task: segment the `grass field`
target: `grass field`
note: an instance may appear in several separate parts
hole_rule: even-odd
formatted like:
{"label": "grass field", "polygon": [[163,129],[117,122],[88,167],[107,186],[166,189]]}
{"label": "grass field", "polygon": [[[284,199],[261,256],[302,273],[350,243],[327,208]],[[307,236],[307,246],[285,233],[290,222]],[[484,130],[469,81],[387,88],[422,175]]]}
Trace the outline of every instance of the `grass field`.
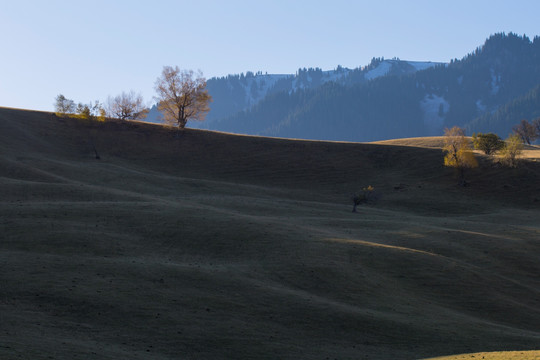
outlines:
{"label": "grass field", "polygon": [[500,352],[480,353],[464,354],[460,355],[439,357],[430,360],[468,360],[473,359],[496,360],[540,360],[540,351],[515,351],[513,352]]}
{"label": "grass field", "polygon": [[[375,144],[401,146],[423,147],[428,148],[435,148],[442,149],[444,145],[444,139],[443,135],[438,137],[429,137],[411,138],[397,139],[373,142]],[[524,148],[522,152],[521,158],[526,159],[532,161],[540,161],[540,145],[524,145]],[[482,155],[483,153],[481,151],[475,150],[476,154]]]}
{"label": "grass field", "polygon": [[[466,173],[470,186],[458,187],[452,170],[443,167],[441,149],[415,146],[318,142],[249,137],[188,129],[181,133],[156,125],[133,122],[84,123],[79,120],[60,119],[49,113],[1,108],[0,117],[0,359],[413,359],[465,353],[540,350],[540,163],[525,160],[518,169],[499,168],[482,158],[480,167]],[[377,202],[359,207],[359,213],[352,213],[351,194],[371,184],[380,196]],[[102,159],[95,159],[94,146]]]}

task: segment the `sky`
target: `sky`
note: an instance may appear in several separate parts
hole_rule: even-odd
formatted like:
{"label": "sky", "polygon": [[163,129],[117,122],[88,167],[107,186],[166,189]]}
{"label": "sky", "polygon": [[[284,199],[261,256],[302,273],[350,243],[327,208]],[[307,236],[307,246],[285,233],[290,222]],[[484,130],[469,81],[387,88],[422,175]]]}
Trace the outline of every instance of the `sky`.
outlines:
{"label": "sky", "polygon": [[480,46],[492,34],[500,32],[525,34],[532,39],[540,33],[538,22],[540,0],[455,0],[451,1],[419,0],[324,0],[255,0],[176,0],[128,1],[0,0],[0,106],[38,110],[54,111],[54,98],[60,93],[76,102],[105,101],[108,97],[132,90],[141,93],[148,104],[153,103],[155,81],[166,64],[184,69],[201,70],[206,78],[259,71],[280,74],[294,74],[298,68],[318,67],[328,71],[340,66],[352,68],[367,65],[373,57],[398,58],[404,60],[448,62],[452,59],[460,59]]}

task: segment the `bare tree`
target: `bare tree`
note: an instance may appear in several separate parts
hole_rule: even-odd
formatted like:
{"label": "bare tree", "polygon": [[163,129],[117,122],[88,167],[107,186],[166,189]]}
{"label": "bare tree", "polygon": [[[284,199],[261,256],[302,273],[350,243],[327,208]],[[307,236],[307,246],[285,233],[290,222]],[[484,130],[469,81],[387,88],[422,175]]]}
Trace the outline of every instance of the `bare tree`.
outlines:
{"label": "bare tree", "polygon": [[450,129],[445,129],[445,141],[443,149],[446,153],[444,160],[445,166],[453,167],[457,169],[459,176],[459,184],[463,186],[467,184],[465,180],[464,173],[466,168],[473,168],[478,166],[478,163],[474,156],[473,152],[471,150],[469,141],[465,136],[465,130],[456,126]]}
{"label": "bare tree", "polygon": [[110,116],[123,120],[132,119],[130,120],[142,119],[146,117],[149,110],[144,105],[142,94],[136,94],[133,90],[128,93],[124,92],[114,97],[109,96],[107,100],[107,110]]}
{"label": "bare tree", "polygon": [[75,104],[73,100],[69,99],[67,99],[64,95],[60,94],[55,98],[55,109],[56,113],[60,116],[64,116],[66,114],[70,114],[75,112]]}
{"label": "bare tree", "polygon": [[209,104],[211,97],[206,89],[206,81],[199,70],[195,77],[193,70],[181,70],[177,67],[165,66],[160,77],[156,80],[155,89],[157,93],[158,109],[163,115],[163,119],[166,123],[177,126],[182,130],[189,119],[203,121],[206,115],[210,109]]}
{"label": "bare tree", "polygon": [[538,118],[533,121],[532,120],[532,125],[535,127],[536,131],[537,137],[540,137],[540,118]]}
{"label": "bare tree", "polygon": [[526,120],[522,120],[519,124],[514,126],[513,130],[517,135],[521,137],[521,139],[529,145],[533,142],[538,138],[538,135],[537,130],[534,125],[530,123]]}

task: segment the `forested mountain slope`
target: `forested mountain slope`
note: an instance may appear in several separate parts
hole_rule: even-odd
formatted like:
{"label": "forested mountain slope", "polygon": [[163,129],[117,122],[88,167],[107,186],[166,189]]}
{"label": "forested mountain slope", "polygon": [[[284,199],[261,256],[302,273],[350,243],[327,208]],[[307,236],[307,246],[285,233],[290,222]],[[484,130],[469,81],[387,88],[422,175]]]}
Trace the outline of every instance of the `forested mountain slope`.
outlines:
{"label": "forested mountain slope", "polygon": [[537,36],[533,41],[524,36],[497,34],[489,38],[484,45],[461,60],[455,60],[447,65],[441,65],[408,74],[382,76],[367,82],[361,82],[350,85],[336,82],[328,83],[316,88],[300,89],[294,92],[282,92],[268,97],[250,109],[223,120],[212,128],[233,132],[284,137],[335,140],[368,141],[404,137],[437,135],[442,133],[444,127],[465,126],[471,131],[493,131],[504,137],[513,123],[494,125],[492,129],[482,125],[482,121],[476,119],[496,111],[511,102],[526,95],[540,83],[540,40]]}
{"label": "forested mountain slope", "polygon": [[[350,69],[339,66],[335,70],[324,71],[319,68],[300,69],[294,74],[264,74],[260,72],[254,73],[249,70],[246,74],[234,75],[229,75],[225,77],[212,78],[207,81],[207,88],[213,99],[210,105],[211,110],[204,123],[190,123],[189,127],[212,129],[219,127],[221,121],[240,112],[253,108],[261,101],[276,94],[291,94],[300,90],[315,89],[329,83],[335,83],[348,86],[356,84],[364,84],[371,80],[385,76],[409,74],[435,66],[440,64],[431,62],[418,62],[404,61],[397,59],[386,60],[382,58],[373,58],[370,64],[366,66]],[[155,105],[151,110],[147,120],[151,122],[158,122],[159,113]]]}
{"label": "forested mountain slope", "polygon": [[[295,75],[252,73],[209,79],[206,86],[213,99],[210,111],[205,122],[190,122],[187,126],[235,133],[306,139],[359,141],[372,141],[396,138],[441,135],[445,127],[460,126],[471,132],[494,132],[505,138],[514,124],[524,118],[531,119],[538,116],[538,87],[540,83],[540,37],[535,37],[532,41],[525,35],[499,33],[491,36],[484,44],[460,60],[454,59],[450,63],[416,62],[375,58],[367,66],[349,69],[338,66],[335,70],[323,71],[319,68],[299,69]],[[159,114],[154,106],[147,121],[155,122]]]}

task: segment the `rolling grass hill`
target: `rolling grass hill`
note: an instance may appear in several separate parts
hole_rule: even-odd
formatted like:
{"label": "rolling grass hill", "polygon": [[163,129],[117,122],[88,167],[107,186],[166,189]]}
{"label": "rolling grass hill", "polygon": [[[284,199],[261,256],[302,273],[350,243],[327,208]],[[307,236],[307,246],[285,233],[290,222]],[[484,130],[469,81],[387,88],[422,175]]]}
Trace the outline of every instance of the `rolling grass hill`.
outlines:
{"label": "rolling grass hill", "polygon": [[[444,136],[434,136],[432,137],[424,137],[408,138],[396,139],[372,142],[373,144],[400,146],[418,147],[442,149],[444,145]],[[520,158],[523,159],[536,162],[540,161],[540,145],[529,145],[525,144]],[[481,150],[473,150],[478,156],[486,158]],[[471,146],[472,148],[472,139],[470,136]]]}
{"label": "rolling grass hill", "polygon": [[432,136],[430,137],[424,137],[406,138],[387,140],[373,142],[373,144],[387,145],[398,146],[403,146],[420,147],[435,148],[442,149],[444,145],[444,136]]}
{"label": "rolling grass hill", "polygon": [[[540,224],[540,163],[526,160],[518,170],[490,166],[487,160],[467,174],[470,186],[458,188],[451,169],[443,168],[441,149],[398,145],[319,142],[241,136],[190,129],[181,132],[142,122],[90,122],[56,117],[49,113],[0,108],[0,358],[13,359],[408,359],[487,351],[523,351],[540,349]],[[350,195],[371,184],[380,196],[377,202],[362,206],[353,215]],[[102,159],[95,159],[94,146]]]}

